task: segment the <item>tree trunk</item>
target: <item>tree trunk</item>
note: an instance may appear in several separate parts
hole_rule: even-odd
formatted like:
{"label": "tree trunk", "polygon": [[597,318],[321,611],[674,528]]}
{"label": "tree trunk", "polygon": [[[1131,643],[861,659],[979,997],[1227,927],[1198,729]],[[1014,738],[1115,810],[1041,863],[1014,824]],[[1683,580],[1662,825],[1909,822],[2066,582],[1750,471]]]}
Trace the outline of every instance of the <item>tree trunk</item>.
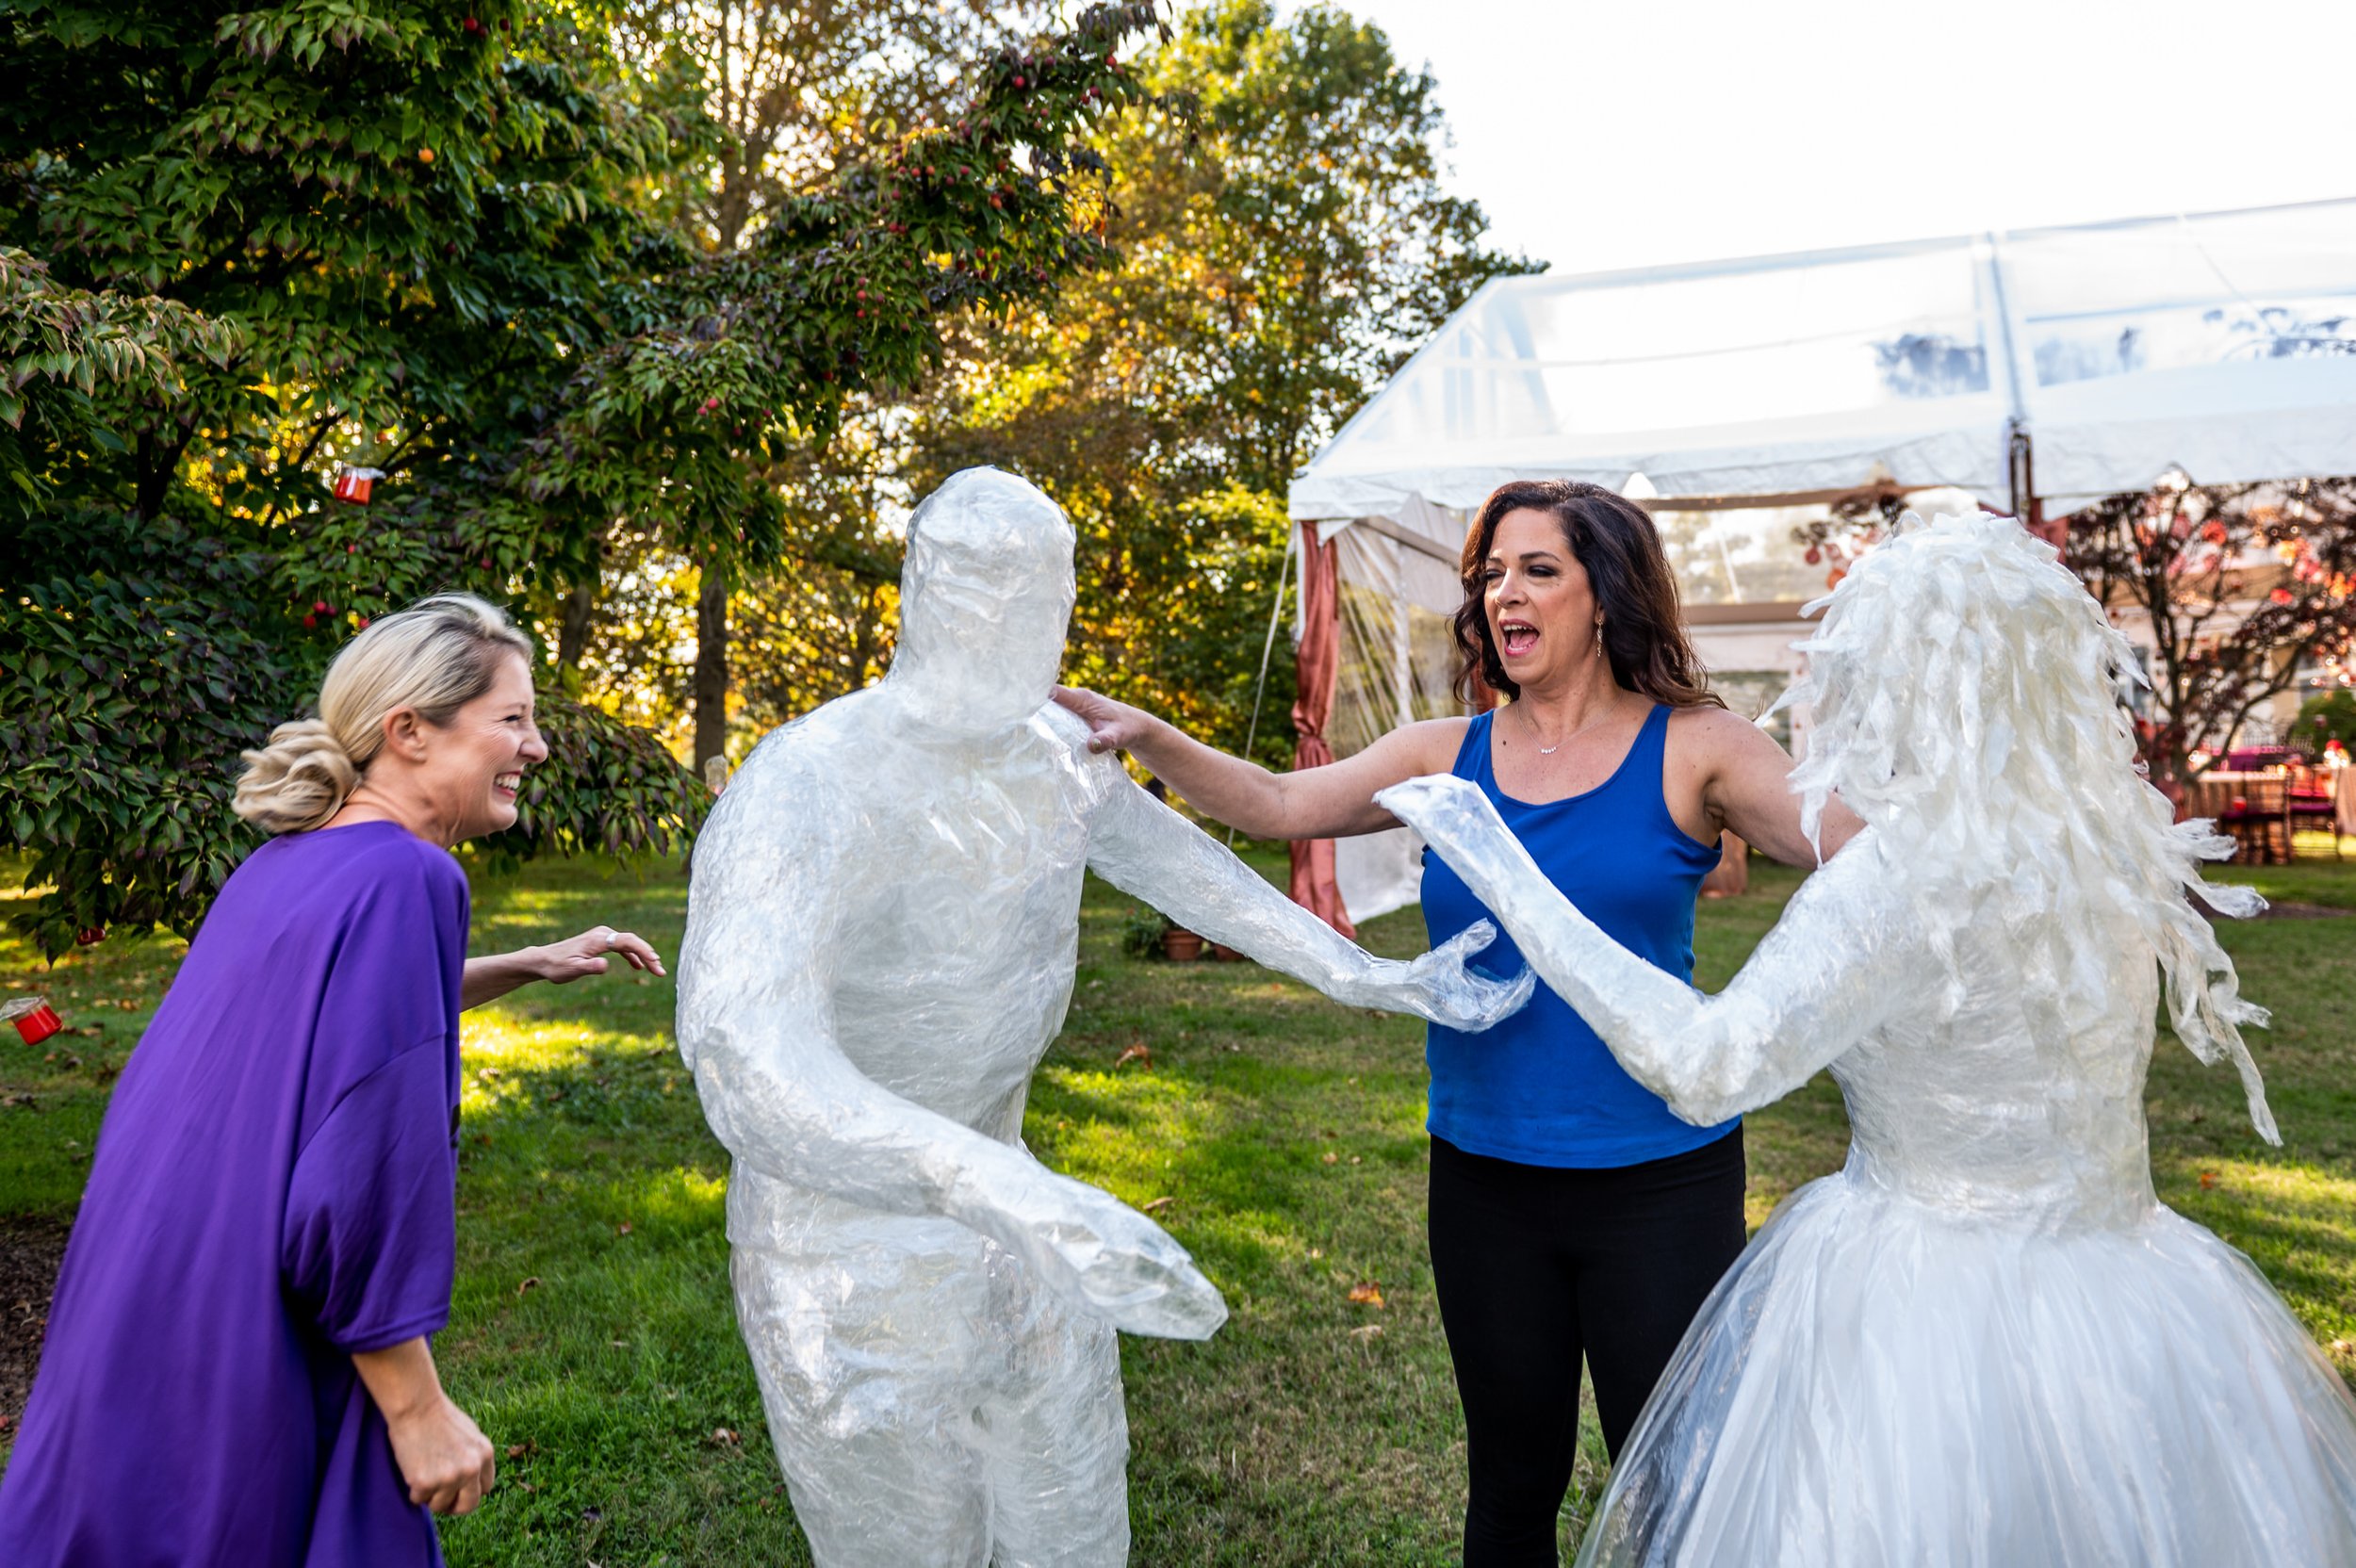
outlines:
{"label": "tree trunk", "polygon": [[725,572],[709,564],[704,570],[697,606],[697,639],[694,680],[695,732],[695,766],[699,775],[709,759],[725,756],[727,736],[728,657],[728,584]]}
{"label": "tree trunk", "polygon": [[595,590],[586,584],[573,588],[564,598],[559,632],[558,662],[562,667],[578,669],[589,639],[595,606]]}

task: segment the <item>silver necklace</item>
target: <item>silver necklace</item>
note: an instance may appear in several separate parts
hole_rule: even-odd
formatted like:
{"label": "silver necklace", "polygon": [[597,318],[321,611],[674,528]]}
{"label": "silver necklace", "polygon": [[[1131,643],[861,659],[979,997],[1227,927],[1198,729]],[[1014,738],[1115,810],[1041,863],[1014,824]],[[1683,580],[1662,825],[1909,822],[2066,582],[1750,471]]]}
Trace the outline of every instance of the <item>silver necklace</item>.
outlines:
{"label": "silver necklace", "polygon": [[[1536,748],[1542,756],[1551,756],[1569,741],[1603,721],[1610,714],[1606,713],[1587,722],[1562,737],[1552,746],[1540,745]],[[1525,719],[1524,724],[1530,730],[1533,742],[1543,739],[1533,717]]]}

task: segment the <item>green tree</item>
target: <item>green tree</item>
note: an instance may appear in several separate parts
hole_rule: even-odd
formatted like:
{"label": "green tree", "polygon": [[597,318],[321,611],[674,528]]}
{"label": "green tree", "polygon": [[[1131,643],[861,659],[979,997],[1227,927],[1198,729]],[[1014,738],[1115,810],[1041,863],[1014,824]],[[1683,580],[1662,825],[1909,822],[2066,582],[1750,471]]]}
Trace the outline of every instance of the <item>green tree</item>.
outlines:
{"label": "green tree", "polygon": [[[333,6],[296,0],[255,11],[217,5],[23,6],[8,14],[0,64],[18,90],[0,107],[0,242],[41,259],[70,296],[136,302],[157,321],[188,310],[235,339],[216,359],[180,355],[166,373],[75,381],[76,418],[25,422],[22,461],[31,484],[0,497],[8,598],[0,605],[0,825],[49,890],[15,917],[55,953],[75,931],[193,922],[252,840],[225,810],[236,753],[294,710],[348,629],[434,587],[540,597],[573,581],[616,516],[716,570],[775,557],[784,509],[759,475],[768,458],[834,426],[846,395],[915,380],[937,350],[933,318],[973,301],[1035,302],[1102,249],[1077,228],[1104,203],[1105,170],[1071,142],[1102,107],[1147,96],[1113,61],[1150,7],[1091,8],[1064,35],[988,57],[957,124],[910,129],[775,206],[754,245],[700,255],[646,208],[712,128],[676,60],[633,69],[575,11],[502,3]],[[546,693],[554,758],[534,781],[511,847],[659,848],[693,825],[695,791],[649,736]],[[327,500],[324,470],[342,462],[383,469],[388,492],[367,509]],[[38,338],[40,301],[9,294],[6,342]]]}
{"label": "green tree", "polygon": [[[1288,527],[1284,495],[1291,475],[1482,280],[1531,265],[1481,247],[1482,214],[1441,186],[1445,121],[1429,74],[1401,67],[1382,30],[1323,5],[1283,17],[1265,0],[1225,0],[1183,17],[1176,39],[1144,66],[1150,85],[1185,85],[1201,97],[1201,147],[1180,158],[1169,126],[1125,120],[1104,128],[1103,155],[1132,172],[1106,234],[1125,262],[1069,288],[1054,309],[973,320],[943,394],[921,411],[915,469],[928,480],[972,462],[998,462],[1040,482],[1070,510],[1081,532],[1080,598],[1069,667],[1074,677],[1171,715],[1222,746],[1242,747]],[[1284,757],[1292,669],[1279,653],[1258,730],[1264,760]]]}

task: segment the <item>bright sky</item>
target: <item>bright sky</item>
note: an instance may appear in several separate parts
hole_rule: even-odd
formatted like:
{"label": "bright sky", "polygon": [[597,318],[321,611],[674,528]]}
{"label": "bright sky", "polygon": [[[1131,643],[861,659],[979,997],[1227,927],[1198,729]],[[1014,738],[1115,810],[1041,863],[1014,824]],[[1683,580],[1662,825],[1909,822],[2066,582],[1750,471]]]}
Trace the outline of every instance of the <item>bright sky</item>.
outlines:
{"label": "bright sky", "polygon": [[2356,195],[2356,134],[2350,134],[2347,72],[2356,61],[2355,0],[1340,0],[1386,30],[1403,61],[1430,63],[1455,138],[1453,188],[1483,204],[1494,242],[1550,261],[1557,273]]}

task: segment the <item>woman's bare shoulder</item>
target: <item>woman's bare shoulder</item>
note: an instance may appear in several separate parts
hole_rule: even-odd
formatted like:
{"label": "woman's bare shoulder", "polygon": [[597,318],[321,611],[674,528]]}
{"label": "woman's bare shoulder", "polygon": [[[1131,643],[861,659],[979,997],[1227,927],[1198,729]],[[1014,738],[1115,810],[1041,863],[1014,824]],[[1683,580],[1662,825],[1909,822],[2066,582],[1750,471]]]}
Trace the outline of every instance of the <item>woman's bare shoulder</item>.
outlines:
{"label": "woman's bare shoulder", "polygon": [[1389,733],[1379,744],[1396,748],[1396,760],[1409,769],[1405,776],[1451,773],[1473,720],[1463,716],[1449,716],[1410,723]]}
{"label": "woman's bare shoulder", "polygon": [[1673,708],[1668,723],[1668,733],[1671,743],[1703,760],[1728,760],[1756,756],[1764,749],[1781,752],[1777,743],[1756,724],[1728,710],[1712,705],[1694,705]]}

